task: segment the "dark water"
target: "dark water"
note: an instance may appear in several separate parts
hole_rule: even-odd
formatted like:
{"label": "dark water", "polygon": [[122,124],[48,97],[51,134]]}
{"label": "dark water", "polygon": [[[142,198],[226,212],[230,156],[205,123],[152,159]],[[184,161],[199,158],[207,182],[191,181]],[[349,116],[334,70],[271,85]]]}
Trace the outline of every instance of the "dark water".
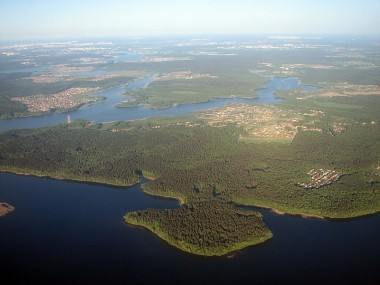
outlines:
{"label": "dark water", "polygon": [[380,284],[380,215],[339,222],[278,215],[263,209],[264,220],[274,233],[274,238],[260,246],[249,247],[229,258],[207,258],[186,254],[170,246],[146,230],[125,225],[121,217],[128,211],[152,207],[157,208],[174,208],[179,206],[176,201],[153,198],[143,194],[138,186],[127,189],[22,176],[2,173],[0,177],[0,201],[7,202],[15,206],[17,210],[0,219],[0,272],[1,284],[15,284],[18,280],[25,284]]}
{"label": "dark water", "polygon": [[[81,108],[75,111],[66,113],[54,113],[50,115],[25,118],[16,118],[4,120],[0,120],[0,131],[23,128],[37,128],[67,122],[67,115],[70,115],[72,120],[83,119],[99,122],[122,120],[131,120],[147,118],[159,116],[180,116],[194,112],[224,106],[228,103],[236,102],[245,103],[257,103],[274,104],[282,100],[275,98],[274,94],[276,90],[292,90],[297,88],[307,90],[315,89],[315,87],[305,85],[301,83],[298,78],[292,77],[290,78],[274,78],[267,83],[267,88],[260,89],[256,90],[260,97],[255,99],[230,98],[226,99],[218,99],[209,102],[193,104],[187,104],[164,109],[155,109],[142,106],[130,108],[118,108],[114,106],[120,102],[126,100],[126,97],[121,95],[125,92],[125,87],[121,86],[105,90],[93,95],[107,97],[106,101]],[[151,83],[156,75],[144,78],[132,82],[128,84],[128,89],[137,90],[146,86]]]}

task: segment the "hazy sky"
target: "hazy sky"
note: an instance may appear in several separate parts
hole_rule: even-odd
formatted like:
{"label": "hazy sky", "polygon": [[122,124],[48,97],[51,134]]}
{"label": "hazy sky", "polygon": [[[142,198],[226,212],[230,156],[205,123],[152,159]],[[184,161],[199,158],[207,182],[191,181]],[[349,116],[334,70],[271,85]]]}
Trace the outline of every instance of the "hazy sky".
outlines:
{"label": "hazy sky", "polygon": [[186,34],[284,34],[288,35],[301,34],[380,34],[380,0],[244,0],[194,0],[190,1],[184,0],[37,0],[0,0],[0,40],[30,39],[105,36],[179,35]]}

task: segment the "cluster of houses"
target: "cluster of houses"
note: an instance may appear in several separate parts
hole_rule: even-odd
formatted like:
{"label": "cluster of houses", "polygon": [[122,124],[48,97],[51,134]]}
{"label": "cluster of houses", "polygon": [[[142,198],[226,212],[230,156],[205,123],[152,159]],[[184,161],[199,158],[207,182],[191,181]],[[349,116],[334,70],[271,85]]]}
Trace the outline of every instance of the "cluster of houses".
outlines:
{"label": "cluster of houses", "polygon": [[209,125],[222,127],[229,123],[235,124],[244,128],[251,135],[257,137],[266,138],[279,137],[292,139],[297,133],[297,128],[296,123],[303,120],[302,116],[293,112],[294,111],[280,109],[274,106],[266,105],[238,104],[232,104],[225,107],[208,111],[202,113],[201,117],[207,120]]}
{"label": "cluster of houses", "polygon": [[29,112],[47,112],[53,109],[70,109],[85,103],[90,103],[96,101],[97,99],[93,97],[74,98],[75,95],[93,92],[99,89],[96,88],[70,88],[65,91],[50,95],[34,95],[23,97],[15,97],[10,100],[20,102],[27,106]]}
{"label": "cluster of houses", "polygon": [[339,180],[342,175],[342,173],[337,172],[333,170],[313,169],[312,169],[307,173],[310,177],[310,182],[308,183],[300,183],[296,184],[306,189],[311,189],[313,188],[317,189],[330,184],[334,182]]}

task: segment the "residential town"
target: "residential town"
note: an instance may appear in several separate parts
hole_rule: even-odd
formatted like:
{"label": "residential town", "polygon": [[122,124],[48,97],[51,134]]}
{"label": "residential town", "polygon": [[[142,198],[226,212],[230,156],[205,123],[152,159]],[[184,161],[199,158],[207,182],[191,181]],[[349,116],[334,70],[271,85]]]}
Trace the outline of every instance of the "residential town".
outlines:
{"label": "residential town", "polygon": [[[312,117],[322,116],[323,114],[313,110],[309,113],[300,114],[290,110],[286,110],[270,105],[255,105],[238,103],[240,104],[231,104],[225,107],[202,112],[199,117],[207,120],[209,125],[219,127],[223,127],[230,123],[241,127],[248,132],[250,136],[260,138],[280,138],[290,140],[292,140],[300,128],[306,131],[315,131],[322,132],[322,129],[315,127],[315,125],[318,121],[318,117],[309,122],[304,122],[305,116]],[[302,126],[299,122],[303,122]]]}
{"label": "residential town", "polygon": [[70,88],[62,92],[50,95],[35,95],[23,97],[15,97],[10,100],[20,102],[26,105],[29,112],[47,112],[53,109],[69,109],[74,108],[82,104],[88,103],[92,103],[98,100],[97,98],[93,97],[89,97],[73,98],[77,95],[81,94],[90,93],[99,90],[99,88]]}
{"label": "residential town", "polygon": [[332,170],[314,169],[312,169],[307,173],[310,177],[310,182],[308,183],[298,183],[296,184],[306,189],[310,189],[314,188],[317,189],[330,184],[336,181],[338,181],[343,174]]}

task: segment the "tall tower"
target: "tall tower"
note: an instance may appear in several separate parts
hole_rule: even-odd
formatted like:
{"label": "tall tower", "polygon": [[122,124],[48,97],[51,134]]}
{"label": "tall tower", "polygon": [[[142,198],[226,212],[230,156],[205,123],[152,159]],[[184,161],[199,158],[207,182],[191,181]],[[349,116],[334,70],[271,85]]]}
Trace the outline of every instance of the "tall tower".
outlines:
{"label": "tall tower", "polygon": [[71,116],[69,115],[67,115],[67,122],[69,125],[72,121],[71,120]]}

